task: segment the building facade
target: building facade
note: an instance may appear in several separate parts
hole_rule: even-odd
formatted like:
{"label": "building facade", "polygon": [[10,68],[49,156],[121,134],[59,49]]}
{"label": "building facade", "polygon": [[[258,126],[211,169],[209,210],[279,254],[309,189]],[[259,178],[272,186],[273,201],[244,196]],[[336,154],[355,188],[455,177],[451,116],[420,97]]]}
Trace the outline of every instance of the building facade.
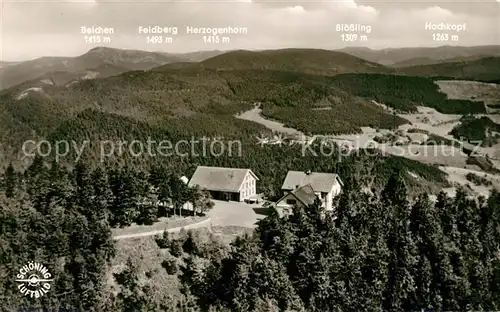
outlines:
{"label": "building facade", "polygon": [[189,187],[193,187],[197,185],[202,189],[209,191],[213,199],[231,201],[244,201],[251,198],[257,194],[257,184],[258,178],[250,169],[198,166],[196,170],[188,184]]}

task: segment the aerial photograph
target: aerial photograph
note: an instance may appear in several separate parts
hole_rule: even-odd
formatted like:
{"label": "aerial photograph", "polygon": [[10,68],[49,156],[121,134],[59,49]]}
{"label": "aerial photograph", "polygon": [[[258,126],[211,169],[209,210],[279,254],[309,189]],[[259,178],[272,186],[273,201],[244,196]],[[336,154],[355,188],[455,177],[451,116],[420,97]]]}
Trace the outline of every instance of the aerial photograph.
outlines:
{"label": "aerial photograph", "polygon": [[500,311],[500,0],[136,0],[0,0],[0,312],[377,312]]}

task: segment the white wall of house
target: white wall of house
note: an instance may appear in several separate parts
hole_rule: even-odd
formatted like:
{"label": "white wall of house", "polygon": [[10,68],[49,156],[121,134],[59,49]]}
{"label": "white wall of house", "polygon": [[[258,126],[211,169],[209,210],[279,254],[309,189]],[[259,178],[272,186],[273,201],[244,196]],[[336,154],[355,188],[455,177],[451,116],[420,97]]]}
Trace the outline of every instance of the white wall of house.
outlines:
{"label": "white wall of house", "polygon": [[328,193],[320,192],[315,192],[315,195],[320,199],[322,204],[321,205],[322,208],[325,208],[327,196],[328,196]]}
{"label": "white wall of house", "polygon": [[333,186],[330,192],[328,192],[325,201],[325,209],[328,210],[333,210],[333,198],[339,195],[341,191],[341,186],[339,182],[337,180],[336,182]]}
{"label": "white wall of house", "polygon": [[244,200],[256,195],[256,185],[257,181],[253,175],[249,172],[248,172],[245,177],[242,186],[241,186],[239,191],[240,195],[240,201],[244,201]]}

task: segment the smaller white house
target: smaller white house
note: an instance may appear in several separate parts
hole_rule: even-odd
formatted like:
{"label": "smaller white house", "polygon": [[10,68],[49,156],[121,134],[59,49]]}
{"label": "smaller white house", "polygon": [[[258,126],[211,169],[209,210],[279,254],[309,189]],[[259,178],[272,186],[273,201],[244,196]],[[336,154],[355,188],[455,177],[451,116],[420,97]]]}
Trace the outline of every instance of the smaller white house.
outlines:
{"label": "smaller white house", "polygon": [[334,197],[340,194],[343,184],[340,178],[337,174],[329,173],[323,173],[307,171],[306,172],[296,171],[289,171],[282,186],[282,190],[284,191],[284,196],[276,203],[276,207],[279,211],[282,208],[287,209],[296,204],[304,204],[307,206],[313,203],[315,199],[314,196],[320,200],[323,208],[326,210],[333,210],[333,201]]}
{"label": "smaller white house", "polygon": [[280,216],[282,217],[291,213],[294,207],[307,207],[313,204],[318,197],[315,193],[310,184],[307,184],[285,194],[281,199],[277,201],[275,208]]}

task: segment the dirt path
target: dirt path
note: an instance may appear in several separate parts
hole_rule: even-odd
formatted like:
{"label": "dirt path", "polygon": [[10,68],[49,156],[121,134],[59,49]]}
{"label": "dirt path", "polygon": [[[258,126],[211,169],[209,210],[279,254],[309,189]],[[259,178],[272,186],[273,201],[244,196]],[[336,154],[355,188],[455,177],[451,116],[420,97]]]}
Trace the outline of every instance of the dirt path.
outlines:
{"label": "dirt path", "polygon": [[295,129],[286,127],[281,123],[275,121],[269,120],[265,118],[261,115],[262,109],[258,108],[257,106],[252,109],[247,111],[234,117],[241,119],[255,122],[260,124],[266,127],[271,130],[292,135],[304,136],[303,133]]}
{"label": "dirt path", "polygon": [[184,228],[186,230],[204,227],[210,226],[211,224],[211,219],[209,218],[196,223],[190,224],[183,226],[176,227],[168,229],[167,228],[151,230],[151,231],[142,232],[127,234],[118,235],[114,236],[113,237],[114,240],[118,240],[125,239],[141,237],[152,236],[156,235],[161,234],[165,231],[172,233],[173,232],[177,232]]}
{"label": "dirt path", "polygon": [[211,218],[213,226],[233,226],[249,228],[254,228],[256,222],[265,216],[258,213],[253,209],[259,207],[259,205],[250,205],[245,203],[237,202],[229,202],[217,200],[212,200],[215,204],[213,208],[206,214]]}
{"label": "dirt path", "polygon": [[115,240],[127,239],[141,237],[152,236],[162,234],[165,230],[169,232],[178,232],[183,228],[186,230],[205,227],[224,227],[231,226],[251,229],[255,227],[258,220],[265,217],[264,215],[258,213],[253,209],[260,207],[257,205],[249,205],[245,203],[237,202],[230,202],[215,200],[213,201],[215,205],[207,214],[208,218],[200,220],[199,222],[186,224],[168,228],[166,224],[158,224],[151,226],[151,230],[147,231],[141,227],[137,227],[138,229],[131,228],[126,228],[125,231],[114,233],[113,238]]}

